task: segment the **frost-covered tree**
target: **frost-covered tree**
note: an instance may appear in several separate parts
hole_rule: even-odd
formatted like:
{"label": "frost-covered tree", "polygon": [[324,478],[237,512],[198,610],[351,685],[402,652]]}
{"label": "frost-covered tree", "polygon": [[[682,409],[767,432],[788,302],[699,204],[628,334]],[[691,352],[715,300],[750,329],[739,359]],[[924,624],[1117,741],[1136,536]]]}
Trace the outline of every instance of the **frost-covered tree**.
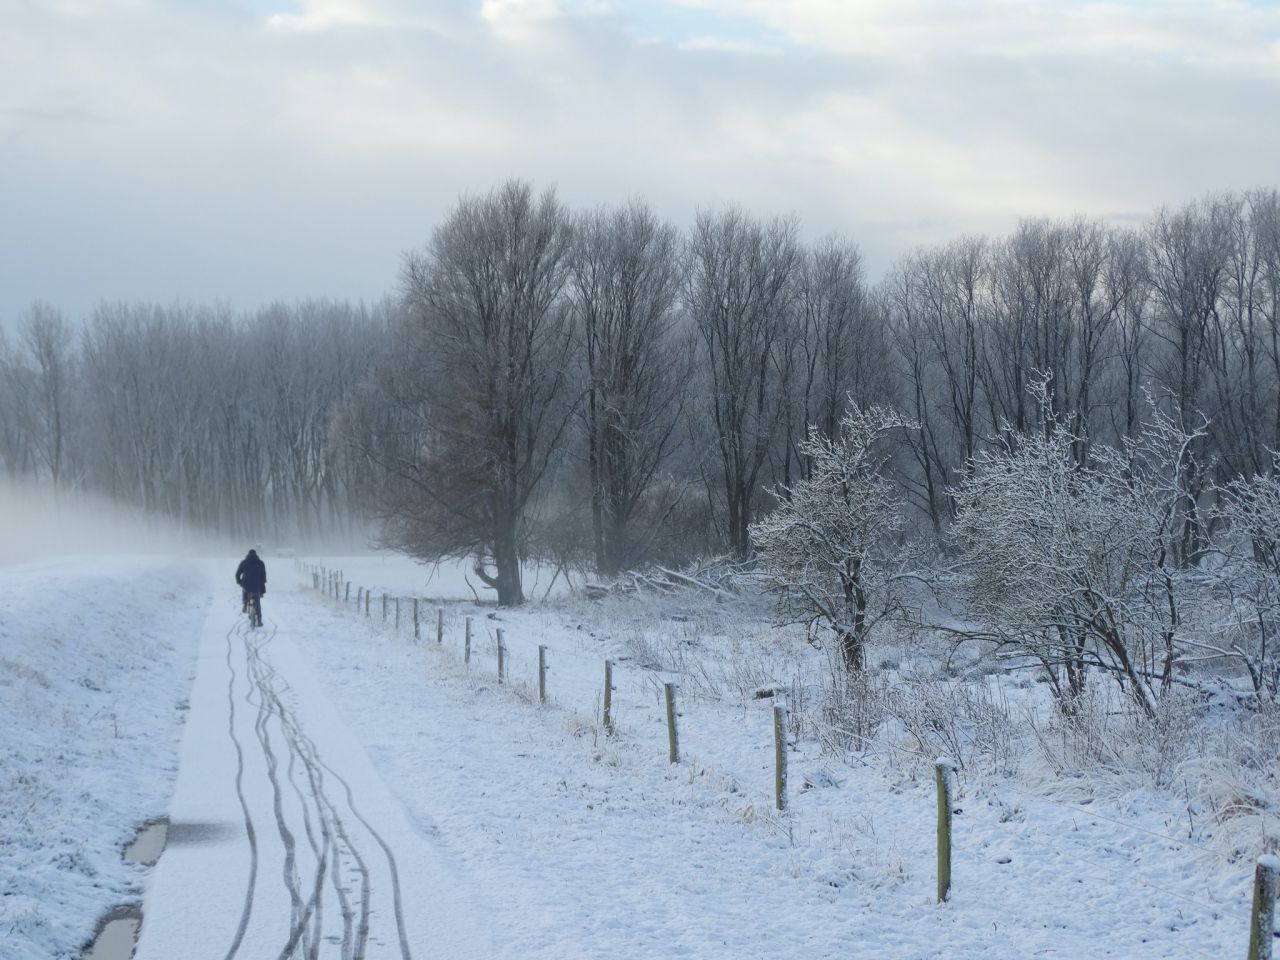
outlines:
{"label": "frost-covered tree", "polygon": [[753,526],[752,536],[781,620],[827,628],[834,635],[843,664],[850,673],[864,669],[866,645],[875,628],[896,606],[895,584],[900,576],[900,536],[904,506],[899,487],[885,469],[888,459],[885,441],[898,432],[915,429],[917,425],[889,408],[877,407],[862,410],[854,406],[842,418],[835,438],[813,431],[799,447],[813,465],[809,476],[790,485],[780,485],[773,491],[780,501],[778,508]]}
{"label": "frost-covered tree", "polygon": [[1247,671],[1256,696],[1276,700],[1280,693],[1280,472],[1280,460],[1275,461],[1272,474],[1239,479],[1218,490],[1218,505],[1214,515],[1222,527],[1217,542],[1226,560],[1217,578],[1228,600],[1229,623],[1201,639],[1197,646],[1203,657],[1236,661]]}
{"label": "frost-covered tree", "polygon": [[1049,411],[1049,395],[1043,383],[1036,389],[1046,429],[1008,442],[973,459],[970,473],[953,492],[958,510],[951,538],[959,554],[969,615],[981,625],[975,631],[1020,655],[1031,655],[1045,667],[1062,701],[1069,706],[1085,689],[1089,672],[1100,671],[1113,678],[1147,715],[1155,716],[1161,695],[1192,658],[1190,620],[1197,594],[1189,572],[1179,564],[1177,549],[1189,502],[1185,477],[1195,468],[1189,451],[1202,434],[1153,409],[1140,438],[1118,447],[1095,446],[1090,465],[1081,465],[1075,455],[1080,438]]}

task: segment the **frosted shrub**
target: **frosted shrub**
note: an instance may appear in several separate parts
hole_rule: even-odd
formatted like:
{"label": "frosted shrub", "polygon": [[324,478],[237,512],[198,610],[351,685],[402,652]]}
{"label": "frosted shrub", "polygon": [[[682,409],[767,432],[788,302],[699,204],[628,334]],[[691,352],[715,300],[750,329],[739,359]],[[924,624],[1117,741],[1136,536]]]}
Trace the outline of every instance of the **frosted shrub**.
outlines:
{"label": "frosted shrub", "polygon": [[929,758],[944,755],[954,758],[965,767],[984,765],[1004,775],[1016,769],[1018,747],[1008,706],[1002,697],[996,697],[987,683],[918,678],[906,678],[895,685],[888,706],[890,713],[911,737],[920,753]]}
{"label": "frosted shrub", "polygon": [[885,720],[889,714],[889,690],[886,681],[864,673],[850,674],[842,669],[832,671],[823,685],[813,721],[814,735],[824,751],[835,756],[862,750],[877,737]]}
{"label": "frosted shrub", "polygon": [[1072,703],[1069,710],[1057,701],[1047,724],[1032,719],[1031,724],[1042,756],[1057,775],[1066,775],[1107,773],[1112,780],[1129,788],[1166,788],[1177,781],[1179,768],[1194,754],[1203,735],[1204,698],[1194,691],[1176,688],[1162,699],[1160,712],[1153,718],[1146,715],[1130,698],[1115,699],[1109,692],[1092,690]]}
{"label": "frosted shrub", "polygon": [[800,454],[812,462],[809,477],[774,489],[780,506],[753,526],[752,536],[766,574],[766,588],[774,595],[779,618],[785,623],[801,623],[831,632],[846,669],[852,673],[865,668],[865,648],[877,625],[897,609],[897,591],[902,555],[899,535],[905,510],[896,483],[885,474],[884,441],[894,434],[917,426],[888,408],[874,407],[864,410],[853,408],[841,421],[838,436],[830,438],[814,431],[800,445]]}
{"label": "frosted shrub", "polygon": [[1039,661],[1066,710],[1086,692],[1089,674],[1101,670],[1115,679],[1146,717],[1156,716],[1161,696],[1170,690],[1194,655],[1191,645],[1198,587],[1179,562],[1189,519],[1198,508],[1187,491],[1187,475],[1195,470],[1190,448],[1197,437],[1155,409],[1141,438],[1120,448],[1094,447],[1089,464],[1082,465],[1077,454],[1083,442],[1052,415],[1041,383],[1042,433],[1022,436],[974,459],[970,474],[954,493],[958,514],[952,536],[961,556],[964,594],[980,627],[974,631],[1009,652]]}
{"label": "frosted shrub", "polygon": [[1260,854],[1280,852],[1280,707],[1267,703],[1260,709],[1233,713],[1213,734],[1196,737],[1197,754],[1180,764],[1173,781],[1187,792],[1190,814],[1218,848],[1230,856],[1251,859]]}
{"label": "frosted shrub", "polygon": [[1220,538],[1220,547],[1227,560],[1219,578],[1223,600],[1229,611],[1229,623],[1197,643],[1202,655],[1222,657],[1245,668],[1257,697],[1275,702],[1280,695],[1280,521],[1280,479],[1274,471],[1280,470],[1280,460],[1272,464],[1273,474],[1240,479],[1218,490],[1219,500],[1215,515],[1227,530]]}

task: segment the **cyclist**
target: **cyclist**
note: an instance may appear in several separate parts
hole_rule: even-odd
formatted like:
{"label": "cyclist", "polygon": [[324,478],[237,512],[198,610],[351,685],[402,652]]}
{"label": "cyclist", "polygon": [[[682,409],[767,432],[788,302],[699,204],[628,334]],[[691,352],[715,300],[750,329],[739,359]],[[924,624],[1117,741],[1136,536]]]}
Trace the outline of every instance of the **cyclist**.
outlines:
{"label": "cyclist", "polygon": [[[240,563],[235,574],[236,583],[242,588],[242,602],[244,612],[248,612],[251,599],[258,600],[265,592],[267,579],[265,565],[252,548]],[[260,603],[256,612],[260,618]]]}

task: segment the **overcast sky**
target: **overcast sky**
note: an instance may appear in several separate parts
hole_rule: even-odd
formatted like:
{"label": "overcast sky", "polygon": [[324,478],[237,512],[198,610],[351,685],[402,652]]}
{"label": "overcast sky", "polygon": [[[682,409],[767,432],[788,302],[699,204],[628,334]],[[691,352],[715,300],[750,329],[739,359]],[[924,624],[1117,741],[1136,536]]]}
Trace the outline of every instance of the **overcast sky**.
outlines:
{"label": "overcast sky", "polygon": [[1024,216],[1087,214],[1127,221],[1218,189],[1280,184],[1280,3],[1160,0],[517,0],[0,0],[0,321],[9,321],[37,297],[82,316],[98,298],[225,300],[240,308],[308,295],[373,298],[395,288],[402,251],[420,244],[457,196],[515,175],[551,185],[574,207],[616,202],[637,194],[683,225],[697,207],[737,201],[762,214],[796,213],[811,237],[838,230],[862,245],[874,278],[907,249],[969,232],[1002,233]]}

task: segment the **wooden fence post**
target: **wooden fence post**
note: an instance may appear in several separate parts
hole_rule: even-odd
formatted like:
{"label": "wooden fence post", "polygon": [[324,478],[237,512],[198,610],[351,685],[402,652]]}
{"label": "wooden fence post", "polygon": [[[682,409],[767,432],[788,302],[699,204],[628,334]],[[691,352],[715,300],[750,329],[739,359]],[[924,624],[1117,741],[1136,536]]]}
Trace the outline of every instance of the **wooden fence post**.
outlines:
{"label": "wooden fence post", "polygon": [[504,637],[502,628],[498,628],[496,632],[497,636],[497,650],[498,684],[504,683],[505,672],[504,655]]}
{"label": "wooden fence post", "polygon": [[1259,858],[1256,865],[1248,960],[1272,960],[1273,954],[1275,910],[1277,897],[1280,892],[1280,857],[1267,855]]}
{"label": "wooden fence post", "polygon": [[679,764],[679,750],[675,700],[675,684],[669,682],[664,684],[669,741],[669,761],[673,764]]}
{"label": "wooden fence post", "polygon": [[349,605],[350,599],[350,581],[345,581],[343,600],[344,606]]}
{"label": "wooden fence post", "polygon": [[444,611],[442,607],[437,610],[437,643],[441,645],[443,641],[444,625]]}
{"label": "wooden fence post", "polygon": [[776,704],[773,708],[773,718],[775,749],[775,806],[778,811],[785,811],[787,803],[787,773],[786,708]]}
{"label": "wooden fence post", "polygon": [[955,763],[947,758],[939,758],[935,765],[935,775],[937,788],[937,902],[942,903],[949,899],[951,884],[951,872],[952,860],[951,853],[953,798],[955,779]]}
{"label": "wooden fence post", "polygon": [[364,610],[366,617],[370,617],[370,605],[371,591],[366,589],[364,593]]}
{"label": "wooden fence post", "polygon": [[464,658],[464,665],[469,666],[471,655],[472,623],[472,618],[468,616],[465,621]]}
{"label": "wooden fence post", "polygon": [[398,632],[400,628],[401,616],[401,601],[399,595],[395,599],[395,630]]}
{"label": "wooden fence post", "polygon": [[546,655],[547,647],[544,645],[539,645],[538,650],[538,683],[539,703],[545,705],[546,701]]}
{"label": "wooden fence post", "polygon": [[415,597],[413,600],[413,622],[414,638],[416,642],[420,638],[419,600]]}
{"label": "wooden fence post", "polygon": [[387,619],[388,607],[388,595],[384,592],[381,596],[382,608],[382,619],[384,623]]}
{"label": "wooden fence post", "polygon": [[605,659],[604,664],[603,718],[605,733],[613,733],[612,710],[612,673],[613,665],[612,661]]}

